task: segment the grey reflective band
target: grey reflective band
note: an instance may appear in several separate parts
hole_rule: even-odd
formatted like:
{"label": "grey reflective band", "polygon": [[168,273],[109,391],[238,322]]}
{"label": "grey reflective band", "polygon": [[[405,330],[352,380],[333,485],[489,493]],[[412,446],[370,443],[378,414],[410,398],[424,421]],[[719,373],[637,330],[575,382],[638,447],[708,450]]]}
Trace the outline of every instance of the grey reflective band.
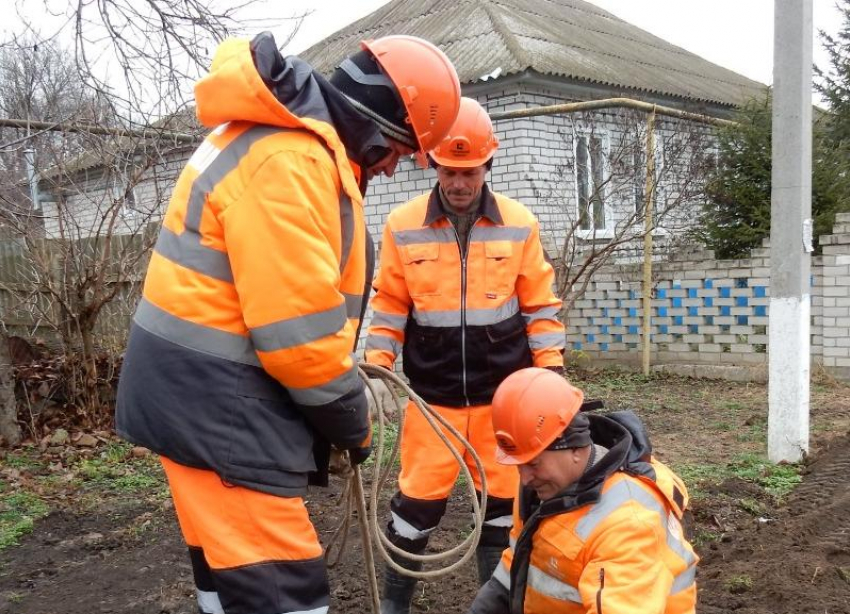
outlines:
{"label": "grey reflective band", "polygon": [[[453,228],[429,228],[393,231],[392,235],[397,246],[432,243],[449,243],[456,244],[457,236]],[[470,243],[484,243],[492,241],[511,241],[516,242],[525,241],[531,232],[529,227],[483,226],[475,226],[475,232],[470,234]]]}
{"label": "grey reflective band", "polygon": [[238,363],[261,367],[250,337],[216,329],[184,320],[165,311],[142,297],[135,314],[134,322],[143,329],[170,342],[185,348],[205,353]]}
{"label": "grey reflective band", "polygon": [[339,270],[341,274],[346,267],[351,250],[354,238],[354,215],[352,203],[350,198],[342,187],[340,190],[340,200],[339,204],[340,212],[341,235],[342,241]]}
{"label": "grey reflective band", "polygon": [[532,334],[528,336],[529,348],[532,350],[559,349],[564,349],[566,346],[565,333],[561,332],[556,333],[544,333]]}
{"label": "grey reflective band", "polygon": [[559,307],[543,307],[534,312],[523,312],[523,317],[527,324],[540,320],[550,320],[559,321],[558,316],[560,309]]}
{"label": "grey reflective band", "polygon": [[337,333],[344,328],[347,322],[346,306],[342,304],[328,310],[278,321],[250,329],[251,336],[258,351],[269,352],[300,346]]}
{"label": "grey reflective band", "polygon": [[557,579],[547,574],[536,566],[530,565],[528,571],[528,577],[527,582],[528,586],[538,592],[551,598],[581,604],[582,600],[578,588]]}
{"label": "grey reflective band", "polygon": [[202,245],[185,232],[179,236],[166,227],[162,226],[154,249],[156,253],[174,263],[202,274],[208,277],[229,283],[233,283],[233,277],[229,259],[226,253]]}
{"label": "grey reflective band", "polygon": [[670,596],[675,595],[693,586],[695,581],[696,565],[692,564],[689,568],[675,577],[670,590]]}
{"label": "grey reflective band", "polygon": [[408,316],[406,315],[402,315],[390,314],[385,312],[375,311],[371,320],[370,326],[377,326],[389,328],[400,331],[404,331],[406,327]]}
{"label": "grey reflective band", "polygon": [[392,338],[383,335],[369,334],[366,340],[365,350],[388,351],[392,353],[395,356],[399,355],[402,350],[402,344],[398,341]]}
{"label": "grey reflective band", "polygon": [[363,294],[358,294],[342,293],[345,300],[345,308],[347,317],[350,318],[359,319],[361,315],[363,300]]}
{"label": "grey reflective band", "polygon": [[[491,309],[467,309],[466,314],[466,325],[479,326],[496,324],[509,318],[519,312],[519,303],[515,295],[501,306]],[[457,327],[461,325],[461,310],[435,311],[420,311],[414,308],[413,317],[417,323],[423,326],[444,327]]]}
{"label": "grey reflective band", "polygon": [[273,134],[293,130],[285,128],[266,126],[256,126],[242,133],[220,151],[196,178],[191,186],[184,223],[184,231],[178,235],[163,226],[155,248],[156,252],[175,263],[213,278],[232,283],[233,279],[232,271],[226,253],[218,251],[201,244],[200,226],[204,207],[208,196],[223,178],[236,168],[241,160],[253,144],[262,139]]}
{"label": "grey reflective band", "polygon": [[[667,546],[689,566],[693,566],[696,562],[696,558],[678,535],[671,531],[667,510],[658,500],[642,487],[635,483],[624,479],[615,485],[603,494],[601,500],[595,504],[585,516],[580,519],[576,526],[575,532],[578,537],[585,541],[602,521],[624,504],[633,501],[648,510],[655,512],[659,515],[659,521],[665,529]],[[678,524],[678,519],[673,518]],[[681,533],[681,525],[679,531]]]}
{"label": "grey reflective band", "polygon": [[393,530],[401,537],[412,540],[422,539],[430,535],[436,528],[435,526],[429,529],[418,529],[399,516],[396,512],[391,512]]}
{"label": "grey reflective band", "polygon": [[485,241],[501,241],[524,242],[530,234],[531,230],[529,227],[490,226],[476,226],[473,240],[474,242]]}
{"label": "grey reflective band", "polygon": [[225,614],[225,613],[218,594],[216,591],[203,591],[196,588],[198,606],[200,611],[204,614]]}
{"label": "grey reflective band", "polygon": [[490,519],[484,522],[484,526],[501,527],[513,527],[513,516],[509,514]]}
{"label": "grey reflective band", "polygon": [[492,577],[496,579],[505,589],[510,590],[510,574],[506,566],[503,561],[500,561],[494,572]]}
{"label": "grey reflective band", "polygon": [[352,355],[353,364],[351,368],[340,376],[323,385],[309,388],[296,388],[287,386],[288,391],[295,402],[305,406],[317,406],[330,403],[355,389],[360,382],[357,370],[357,359]]}
{"label": "grey reflective band", "polygon": [[451,228],[424,228],[412,230],[407,230],[393,231],[392,234],[394,241],[397,246],[405,246],[418,244],[437,243],[448,243],[457,244],[457,237],[455,231]]}

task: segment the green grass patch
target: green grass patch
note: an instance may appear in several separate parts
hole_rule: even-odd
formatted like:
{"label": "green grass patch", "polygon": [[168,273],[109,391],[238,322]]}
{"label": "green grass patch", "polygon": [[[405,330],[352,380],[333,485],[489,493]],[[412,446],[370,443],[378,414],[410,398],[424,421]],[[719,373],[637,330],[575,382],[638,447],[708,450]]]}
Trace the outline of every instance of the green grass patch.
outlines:
{"label": "green grass patch", "polygon": [[131,494],[146,494],[166,488],[166,482],[159,462],[156,456],[150,455],[139,458],[132,457],[130,453],[132,446],[125,442],[113,442],[102,448],[95,457],[80,459],[73,468],[82,487],[88,489],[106,490],[111,492]]}
{"label": "green grass patch", "polygon": [[20,538],[32,531],[35,521],[47,514],[49,510],[47,504],[34,494],[25,491],[5,492],[7,485],[0,481],[0,550],[18,544]]}
{"label": "green grass patch", "polygon": [[705,486],[722,484],[726,479],[735,477],[756,484],[777,500],[785,498],[802,480],[799,466],[792,464],[773,464],[764,455],[749,453],[735,456],[728,464],[674,464],[672,469],[685,481],[692,499],[699,499],[705,495]]}

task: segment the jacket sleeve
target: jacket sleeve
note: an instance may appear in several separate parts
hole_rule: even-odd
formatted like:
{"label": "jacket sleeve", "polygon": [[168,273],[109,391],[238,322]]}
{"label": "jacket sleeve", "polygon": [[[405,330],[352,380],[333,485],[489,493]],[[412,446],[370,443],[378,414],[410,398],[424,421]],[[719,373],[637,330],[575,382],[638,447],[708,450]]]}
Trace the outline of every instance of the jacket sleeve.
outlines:
{"label": "jacket sleeve", "polygon": [[509,607],[509,594],[508,589],[503,586],[503,584],[494,578],[492,578],[480,588],[467,614],[510,614]]}
{"label": "jacket sleeve", "polygon": [[365,349],[366,362],[383,366],[391,370],[396,358],[401,351],[405,337],[405,329],[412,302],[409,293],[399,252],[393,237],[391,219],[384,228],[380,254],[380,265],[374,284],[375,294],[371,302],[373,313],[368,332]]}
{"label": "jacket sleeve", "polygon": [[554,294],[553,289],[555,276],[553,267],[545,258],[539,234],[539,226],[535,218],[532,223],[531,230],[524,245],[522,261],[516,288],[521,311],[525,321],[527,334],[535,367],[563,366],[563,354],[566,342],[565,329],[558,316],[562,303]]}
{"label": "jacket sleeve", "polygon": [[341,448],[356,447],[369,433],[367,401],[353,354],[355,330],[346,314],[345,300],[340,291],[340,272],[341,234],[338,173],[329,158],[284,150],[264,160],[246,182],[245,191],[220,216],[234,279],[244,318],[259,359],[265,370],[285,387],[306,418],[328,441]]}
{"label": "jacket sleeve", "polygon": [[637,515],[610,525],[588,544],[589,549],[587,563],[582,572],[579,583],[579,590],[587,614],[602,614],[614,612],[640,612],[644,614],[664,614],[673,581],[672,575],[663,562],[663,549],[662,538],[656,530],[658,523],[657,513],[650,512],[656,515],[655,522]]}

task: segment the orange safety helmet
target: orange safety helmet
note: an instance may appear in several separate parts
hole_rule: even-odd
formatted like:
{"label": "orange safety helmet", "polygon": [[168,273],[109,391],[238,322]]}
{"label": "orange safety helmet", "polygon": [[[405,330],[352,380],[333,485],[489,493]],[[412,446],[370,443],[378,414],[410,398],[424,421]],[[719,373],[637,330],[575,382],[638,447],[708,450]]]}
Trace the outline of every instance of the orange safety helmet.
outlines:
{"label": "orange safety helmet", "polygon": [[584,398],[583,392],[569,383],[560,375],[547,369],[531,367],[519,370],[506,378],[498,387],[492,400],[492,422],[498,446],[497,453],[497,462],[506,465],[516,465],[528,463],[546,449],[570,424],[579,411]]}
{"label": "orange safety helmet", "polygon": [[500,143],[494,133],[492,123],[486,110],[474,99],[463,97],[460,103],[460,109],[457,117],[447,136],[429,153],[436,164],[443,166],[465,168],[474,168],[485,164],[493,157]]}
{"label": "orange safety helmet", "polygon": [[411,125],[423,155],[436,146],[447,133],[454,122],[460,106],[460,85],[456,70],[446,55],[431,43],[417,37],[402,35],[392,35],[373,40],[362,41],[361,46],[370,52],[398,91],[408,115],[407,120]]}

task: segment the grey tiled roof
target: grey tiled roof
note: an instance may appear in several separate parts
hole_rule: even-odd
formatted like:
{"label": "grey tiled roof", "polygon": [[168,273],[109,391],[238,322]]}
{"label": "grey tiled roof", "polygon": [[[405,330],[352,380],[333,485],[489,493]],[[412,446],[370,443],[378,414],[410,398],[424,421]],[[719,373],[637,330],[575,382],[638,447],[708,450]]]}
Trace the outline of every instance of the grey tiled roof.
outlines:
{"label": "grey tiled roof", "polygon": [[[371,14],[351,24],[300,54],[322,72],[328,74],[341,59],[358,48],[359,40],[391,34],[411,34],[430,40],[444,50],[456,66],[462,83],[476,83],[499,68],[501,76],[530,71],[578,82],[603,85],[724,105],[736,105],[764,92],[766,86],[708,61],[634,26],[591,4],[580,0],[393,0]],[[718,44],[722,44],[722,33],[718,33]]]}

